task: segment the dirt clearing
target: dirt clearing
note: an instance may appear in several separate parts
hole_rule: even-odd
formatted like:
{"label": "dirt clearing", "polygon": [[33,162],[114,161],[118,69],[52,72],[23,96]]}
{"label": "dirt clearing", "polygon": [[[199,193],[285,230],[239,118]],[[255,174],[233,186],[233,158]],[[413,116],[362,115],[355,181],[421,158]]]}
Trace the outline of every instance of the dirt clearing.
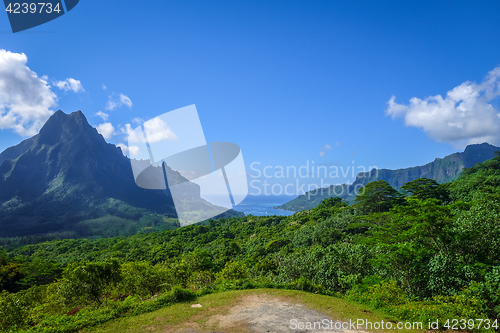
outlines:
{"label": "dirt clearing", "polygon": [[[301,332],[299,333],[314,332],[321,332],[325,333],[342,332],[348,333],[359,332],[366,332],[356,330],[342,329],[339,321],[335,329],[335,320],[322,313],[309,309],[303,305],[294,303],[292,298],[270,296],[266,294],[251,294],[240,297],[237,304],[229,308],[226,314],[220,314],[208,315],[205,322],[207,328],[202,328],[194,317],[190,323],[184,323],[185,327],[174,327],[166,328],[161,332],[170,333],[178,332],[181,333],[203,333],[207,332],[228,333],[244,333],[249,332],[268,333]],[[316,329],[314,329],[314,323],[316,323]]]}

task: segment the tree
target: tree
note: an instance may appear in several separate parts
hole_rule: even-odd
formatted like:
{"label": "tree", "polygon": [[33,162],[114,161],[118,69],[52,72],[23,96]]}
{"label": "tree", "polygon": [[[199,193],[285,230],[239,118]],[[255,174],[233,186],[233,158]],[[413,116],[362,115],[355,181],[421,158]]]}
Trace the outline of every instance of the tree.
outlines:
{"label": "tree", "polygon": [[[391,271],[393,276],[400,282],[406,291],[425,296],[429,280],[429,263],[436,254],[446,255],[455,252],[450,248],[454,240],[449,228],[453,225],[454,212],[460,210],[462,205],[458,204],[443,206],[435,199],[428,199],[424,201],[417,199],[409,198],[406,206],[398,206],[387,213],[378,213],[363,217],[375,225],[370,236],[362,241],[377,247],[382,255],[376,257],[373,262],[379,269]],[[451,275],[455,272],[449,271],[447,275]]]}
{"label": "tree", "polygon": [[243,279],[247,277],[248,275],[248,270],[247,266],[243,263],[239,262],[232,261],[228,262],[227,262],[223,270],[216,275],[218,279],[233,280]]}
{"label": "tree", "polygon": [[63,270],[60,264],[54,261],[48,260],[42,260],[38,258],[30,262],[23,263],[21,270],[23,277],[21,283],[23,287],[28,288],[34,285],[42,285],[49,284],[60,278]]}
{"label": "tree", "polygon": [[441,202],[445,202],[449,200],[448,194],[445,188],[432,179],[424,178],[420,178],[407,183],[401,187],[402,192],[405,196],[410,197],[422,200],[431,199],[429,198],[437,199]]}
{"label": "tree", "polygon": [[69,265],[64,272],[61,288],[61,295],[65,303],[72,303],[80,301],[87,303],[94,303],[98,308],[101,304],[107,290],[121,280],[121,271],[119,262],[115,259],[109,259],[102,262],[95,262],[85,261],[74,263]]}
{"label": "tree", "polygon": [[5,290],[11,292],[15,292],[19,290],[18,282],[22,278],[21,269],[21,265],[9,258],[5,251],[0,246],[0,291]]}
{"label": "tree", "polygon": [[131,293],[135,295],[139,295],[143,297],[147,296],[151,296],[161,291],[165,287],[167,279],[167,275],[159,265],[153,266],[149,263],[144,261],[142,262],[135,262],[125,263],[122,267],[123,278],[121,284],[126,292]]}
{"label": "tree", "polygon": [[386,212],[396,205],[403,203],[403,199],[400,193],[390,186],[390,184],[383,180],[380,180],[369,183],[364,187],[364,191],[356,197],[355,202],[356,200],[355,208],[361,209],[364,214]]}
{"label": "tree", "polygon": [[342,199],[338,197],[329,197],[331,198],[324,199],[317,207],[318,209],[329,208],[338,206],[346,206],[346,204],[344,204],[342,205]]}

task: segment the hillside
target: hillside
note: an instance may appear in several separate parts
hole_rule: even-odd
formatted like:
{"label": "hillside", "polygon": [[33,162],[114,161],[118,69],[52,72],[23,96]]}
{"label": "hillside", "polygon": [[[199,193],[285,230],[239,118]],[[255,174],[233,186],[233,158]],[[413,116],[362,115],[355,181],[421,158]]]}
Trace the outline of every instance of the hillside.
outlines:
{"label": "hillside", "polygon": [[[436,180],[440,184],[449,182],[457,178],[465,168],[469,168],[478,163],[481,163],[495,156],[494,152],[500,150],[500,148],[487,143],[468,145],[463,152],[455,153],[442,158],[436,158],[433,162],[420,166],[394,170],[384,169],[374,169],[369,172],[363,173],[358,173],[355,181],[351,184],[333,185],[317,192],[313,191],[299,196],[299,197],[276,208],[293,211],[299,211],[311,209],[315,207],[323,200],[333,196],[337,196],[343,199],[351,205],[354,201],[356,196],[355,193],[356,186],[365,185],[371,182],[379,180],[385,180],[394,188],[398,190],[402,185],[413,180],[423,177]],[[339,195],[333,195],[338,192]]]}
{"label": "hillside", "polygon": [[[39,235],[50,233],[58,233],[75,237],[129,235],[142,230],[163,230],[179,227],[174,206],[169,190],[145,190],[135,184],[130,161],[122,152],[120,148],[106,142],[96,129],[89,125],[83,113],[79,111],[69,114],[58,111],[47,121],[38,134],[0,153],[0,237]],[[199,197],[199,186],[190,182],[197,204],[209,209],[219,209]],[[181,175],[167,167],[165,171],[169,177],[184,179]],[[229,216],[239,215],[229,211]]]}
{"label": "hillside", "polygon": [[[374,192],[357,207],[349,206],[338,198],[328,199],[312,210],[298,212],[291,216],[247,216],[240,218],[212,220],[206,225],[192,225],[177,229],[125,237],[55,240],[32,245],[8,248],[9,252],[0,250],[0,291],[0,330],[31,332],[73,332],[107,323],[96,331],[124,330],[123,322],[139,330],[157,329],[160,323],[144,323],[145,318],[156,318],[169,313],[167,307],[180,302],[176,309],[180,309],[187,304],[201,304],[203,308],[188,308],[168,323],[173,325],[197,322],[197,317],[188,318],[196,312],[208,320],[210,309],[207,299],[222,299],[227,291],[269,288],[303,291],[326,296],[319,310],[328,315],[337,298],[366,305],[373,311],[380,311],[398,321],[427,323],[439,320],[439,329],[446,330],[446,320],[473,318],[489,318],[490,323],[500,324],[500,272],[499,265],[500,241],[500,156],[465,171],[457,180],[442,186],[431,181],[413,182],[411,194],[389,201],[379,192]],[[370,183],[369,188],[389,186],[382,181]],[[385,204],[381,210],[374,203]],[[208,317],[202,313],[209,306]],[[276,310],[268,305],[269,313]],[[206,298],[195,298],[214,293]]]}

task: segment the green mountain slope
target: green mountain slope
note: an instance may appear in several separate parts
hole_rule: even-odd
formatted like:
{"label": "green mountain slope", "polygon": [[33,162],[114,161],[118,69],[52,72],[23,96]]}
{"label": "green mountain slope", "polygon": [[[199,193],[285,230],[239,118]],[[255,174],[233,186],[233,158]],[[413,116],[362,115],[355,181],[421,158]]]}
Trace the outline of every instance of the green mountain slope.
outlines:
{"label": "green mountain slope", "polygon": [[[89,125],[83,113],[79,111],[69,114],[58,111],[50,118],[37,135],[22,142],[18,145],[7,149],[0,154],[0,237],[39,235],[54,232],[71,232],[76,236],[107,236],[132,234],[140,230],[161,230],[179,227],[174,206],[169,190],[145,190],[135,184],[130,161],[122,152],[120,148],[106,142],[96,129]],[[200,208],[222,211],[220,207],[214,206],[200,198],[198,185],[190,183],[192,195],[196,201],[196,210]],[[169,177],[184,178],[179,174],[166,167],[166,172]]]}
{"label": "green mountain slope", "polygon": [[494,152],[500,149],[487,143],[468,145],[464,152],[452,154],[443,158],[438,158],[432,162],[425,165],[402,169],[393,170],[385,169],[374,169],[369,172],[362,173],[358,173],[355,181],[351,184],[335,185],[316,191],[311,191],[304,194],[289,202],[276,208],[293,211],[299,211],[311,209],[317,206],[322,200],[336,195],[352,205],[356,196],[356,190],[372,181],[383,180],[387,181],[393,188],[398,189],[407,182],[423,177],[433,179],[440,183],[447,183],[457,178],[464,168],[469,168],[473,166],[477,163],[481,163],[495,156]]}

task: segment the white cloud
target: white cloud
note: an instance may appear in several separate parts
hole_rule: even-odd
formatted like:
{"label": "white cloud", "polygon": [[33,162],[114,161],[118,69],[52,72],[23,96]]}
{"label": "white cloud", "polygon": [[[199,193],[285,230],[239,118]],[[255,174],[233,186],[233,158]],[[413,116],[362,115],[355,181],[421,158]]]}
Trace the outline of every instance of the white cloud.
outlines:
{"label": "white cloud", "polygon": [[108,89],[106,85],[102,84],[102,86],[101,86],[103,90],[107,91],[106,90]]}
{"label": "white cloud", "polygon": [[133,106],[131,99],[127,96],[123,94],[119,94],[118,98],[113,97],[115,96],[109,95],[108,97],[108,101],[107,101],[105,109],[110,111],[124,105],[130,108]]}
{"label": "white cloud", "polygon": [[164,121],[159,118],[154,118],[144,123],[145,134],[149,143],[153,143],[158,142],[164,140],[173,141],[177,141],[178,139],[176,135]]}
{"label": "white cloud", "polygon": [[329,144],[325,144],[324,146],[320,148],[319,156],[320,158],[324,158],[326,155],[327,151],[329,151],[333,149],[333,147]]}
{"label": "white cloud", "polygon": [[[159,118],[154,118],[149,120],[143,124],[145,133],[148,143],[153,143],[158,142],[164,140],[173,141],[177,141],[178,137],[164,121]],[[123,133],[127,134],[129,142],[144,142],[143,136],[141,135],[142,131],[139,131],[139,133],[132,128],[131,124],[126,124],[124,128],[121,129]]]}
{"label": "white cloud", "polygon": [[119,95],[120,99],[120,103],[129,107],[130,109],[133,105],[133,104],[130,98],[127,96],[123,94],[121,94]]}
{"label": "white cloud", "polygon": [[102,118],[104,122],[105,120],[105,123],[108,119],[109,115],[101,111],[99,111],[95,114],[98,116]]}
{"label": "white cloud", "polygon": [[393,119],[403,117],[406,126],[421,128],[428,136],[435,140],[452,144],[458,148],[467,144],[487,142],[494,144],[500,144],[500,110],[490,102],[500,96],[500,65],[490,72],[480,84],[467,81],[447,92],[446,96],[437,95],[422,99],[415,97],[411,98],[408,105],[395,103],[395,96],[392,96],[388,103],[389,107],[385,110],[386,115],[390,115]]}
{"label": "white cloud", "polygon": [[137,133],[138,131],[134,131],[134,130],[131,125],[132,124],[126,124],[124,128],[123,126],[120,131],[128,136],[128,141],[131,142],[139,143],[140,142],[144,142],[144,140],[141,134],[142,134],[142,131],[140,131],[139,130],[140,134]]}
{"label": "white cloud", "polygon": [[24,54],[15,53],[4,50],[0,50],[0,129],[11,129],[23,136],[30,136],[35,135],[48,118],[53,114],[52,110],[57,104],[57,95],[51,91],[46,79],[38,77],[38,75],[27,67],[27,56]]}
{"label": "white cloud", "polygon": [[69,91],[70,90],[76,93],[85,91],[82,84],[80,80],[78,80],[71,78],[69,78],[63,81],[58,81],[54,82],[54,85],[60,89],[65,91]]}
{"label": "white cloud", "polygon": [[121,148],[122,151],[124,155],[139,157],[141,155],[140,150],[138,146],[131,146],[129,147],[122,143],[120,143],[116,145],[118,146],[117,147]]}
{"label": "white cloud", "polygon": [[133,119],[132,122],[138,125],[139,125],[145,122],[145,120],[141,118],[137,117]]}
{"label": "white cloud", "polygon": [[106,104],[106,105],[105,109],[110,111],[113,110],[119,106],[119,105],[110,95]]}
{"label": "white cloud", "polygon": [[105,139],[109,139],[113,137],[116,133],[115,129],[111,123],[107,122],[96,126],[96,128],[99,134],[101,134]]}

